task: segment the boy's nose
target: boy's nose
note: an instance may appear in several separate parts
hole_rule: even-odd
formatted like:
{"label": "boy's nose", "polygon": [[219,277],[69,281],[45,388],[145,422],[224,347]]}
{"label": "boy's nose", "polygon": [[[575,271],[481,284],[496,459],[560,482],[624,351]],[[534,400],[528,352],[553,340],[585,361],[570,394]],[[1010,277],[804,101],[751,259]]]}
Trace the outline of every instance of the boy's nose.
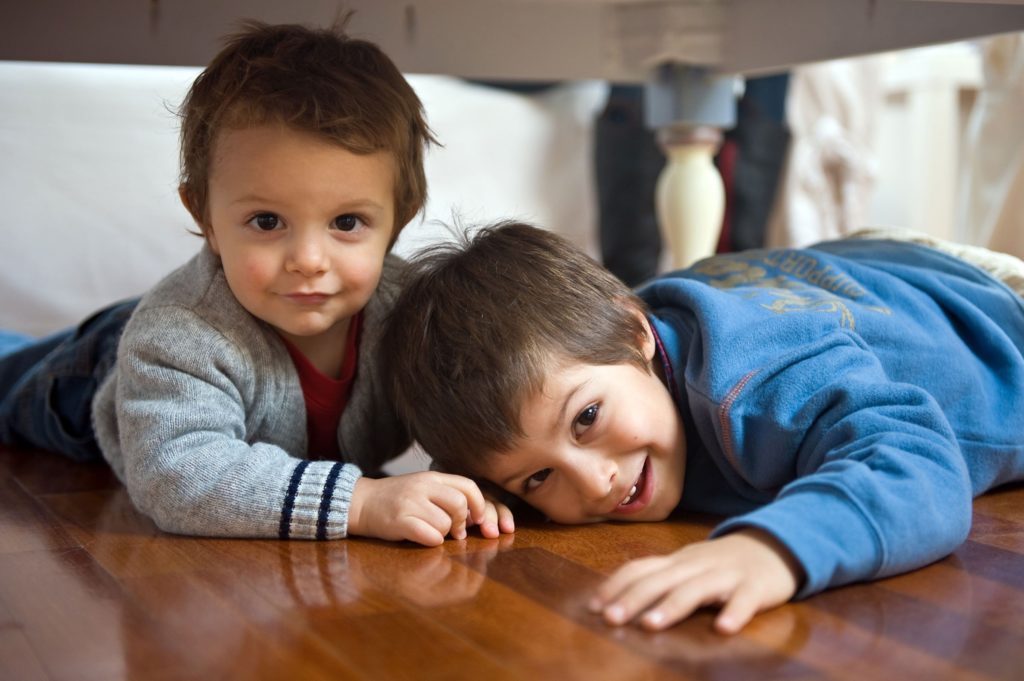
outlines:
{"label": "boy's nose", "polygon": [[[582,497],[589,502],[600,502],[605,500],[613,488],[617,473],[617,467],[612,459],[598,458],[589,461],[580,468],[577,483]],[[591,452],[591,457],[595,456]]]}
{"label": "boy's nose", "polygon": [[327,271],[327,251],[322,242],[322,236],[315,234],[297,234],[294,239],[289,250],[287,266],[289,270],[297,272],[307,276],[312,276]]}

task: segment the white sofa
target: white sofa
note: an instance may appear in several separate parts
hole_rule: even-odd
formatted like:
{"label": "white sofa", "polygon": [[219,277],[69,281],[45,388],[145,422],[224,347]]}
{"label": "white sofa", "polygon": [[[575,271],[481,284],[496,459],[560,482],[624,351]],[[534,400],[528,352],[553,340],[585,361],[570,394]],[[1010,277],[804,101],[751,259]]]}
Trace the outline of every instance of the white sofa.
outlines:
{"label": "white sofa", "polygon": [[[0,241],[0,328],[41,335],[74,323],[94,309],[120,298],[137,295],[197,250],[200,239],[188,233],[192,223],[177,199],[178,146],[176,108],[199,69],[191,68],[0,62],[0,204],[5,208]],[[410,223],[396,247],[403,255],[444,236],[455,215],[468,226],[510,216],[558,229],[593,253],[594,205],[590,163],[592,122],[603,103],[606,86],[595,82],[574,83],[527,96],[435,76],[409,76],[424,103],[430,125],[445,146],[432,150],[426,162],[431,195],[423,220]]]}

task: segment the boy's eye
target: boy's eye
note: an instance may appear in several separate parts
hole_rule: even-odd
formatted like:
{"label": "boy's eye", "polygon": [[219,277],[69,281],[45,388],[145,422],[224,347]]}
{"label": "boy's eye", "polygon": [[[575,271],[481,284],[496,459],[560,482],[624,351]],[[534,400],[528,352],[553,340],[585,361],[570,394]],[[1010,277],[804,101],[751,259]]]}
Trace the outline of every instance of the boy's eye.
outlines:
{"label": "boy's eye", "polygon": [[280,222],[278,216],[268,213],[263,213],[257,215],[250,220],[250,224],[252,224],[258,229],[262,231],[271,231],[277,228]]}
{"label": "boy's eye", "polygon": [[545,468],[535,473],[525,480],[524,487],[525,492],[530,492],[538,488],[546,479],[553,470],[549,468]]}
{"label": "boy's eye", "polygon": [[597,421],[600,408],[600,404],[592,404],[582,410],[573,423],[573,432],[574,436],[579,437],[590,427]]}
{"label": "boy's eye", "polygon": [[357,229],[362,221],[358,216],[351,214],[344,214],[335,218],[333,222],[333,226],[340,231],[349,232]]}

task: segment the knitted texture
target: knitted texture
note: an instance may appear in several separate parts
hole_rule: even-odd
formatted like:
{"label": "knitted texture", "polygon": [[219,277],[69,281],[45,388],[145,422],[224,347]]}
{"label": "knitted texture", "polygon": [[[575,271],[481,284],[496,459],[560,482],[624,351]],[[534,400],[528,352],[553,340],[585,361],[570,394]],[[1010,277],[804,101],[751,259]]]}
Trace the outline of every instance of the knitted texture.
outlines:
{"label": "knitted texture", "polygon": [[283,343],[271,327],[249,314],[232,295],[217,257],[205,246],[196,256],[157,285],[142,300],[124,330],[115,367],[93,400],[93,421],[101,451],[127,489],[135,506],[165,531],[192,535],[324,539],[346,537],[349,507],[354,487],[363,470],[374,471],[404,450],[410,440],[385,397],[373,351],[397,290],[402,260],[388,255],[379,287],[365,308],[360,355],[352,394],[338,430],[343,461],[307,461],[306,413],[298,375]]}

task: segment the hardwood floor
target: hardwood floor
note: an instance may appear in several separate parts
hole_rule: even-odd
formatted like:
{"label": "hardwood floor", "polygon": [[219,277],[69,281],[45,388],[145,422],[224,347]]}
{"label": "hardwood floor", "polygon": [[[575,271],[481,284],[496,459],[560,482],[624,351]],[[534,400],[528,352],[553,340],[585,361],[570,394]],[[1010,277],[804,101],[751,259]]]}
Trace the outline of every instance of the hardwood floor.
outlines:
{"label": "hardwood floor", "polygon": [[582,528],[529,523],[500,541],[473,537],[436,548],[354,539],[327,543],[198,539],[163,534],[133,509],[124,491],[105,467],[76,465],[51,454],[0,449],[0,679],[531,679],[858,679],[1024,679],[1024,485],[1005,488],[976,501],[972,537],[954,555],[927,568],[884,581],[839,589],[762,614],[738,636],[727,638],[711,632],[709,612],[659,634],[606,626],[584,608],[590,592],[603,576],[629,558],[667,550],[705,537],[711,520],[698,518],[655,524],[606,524]]}

